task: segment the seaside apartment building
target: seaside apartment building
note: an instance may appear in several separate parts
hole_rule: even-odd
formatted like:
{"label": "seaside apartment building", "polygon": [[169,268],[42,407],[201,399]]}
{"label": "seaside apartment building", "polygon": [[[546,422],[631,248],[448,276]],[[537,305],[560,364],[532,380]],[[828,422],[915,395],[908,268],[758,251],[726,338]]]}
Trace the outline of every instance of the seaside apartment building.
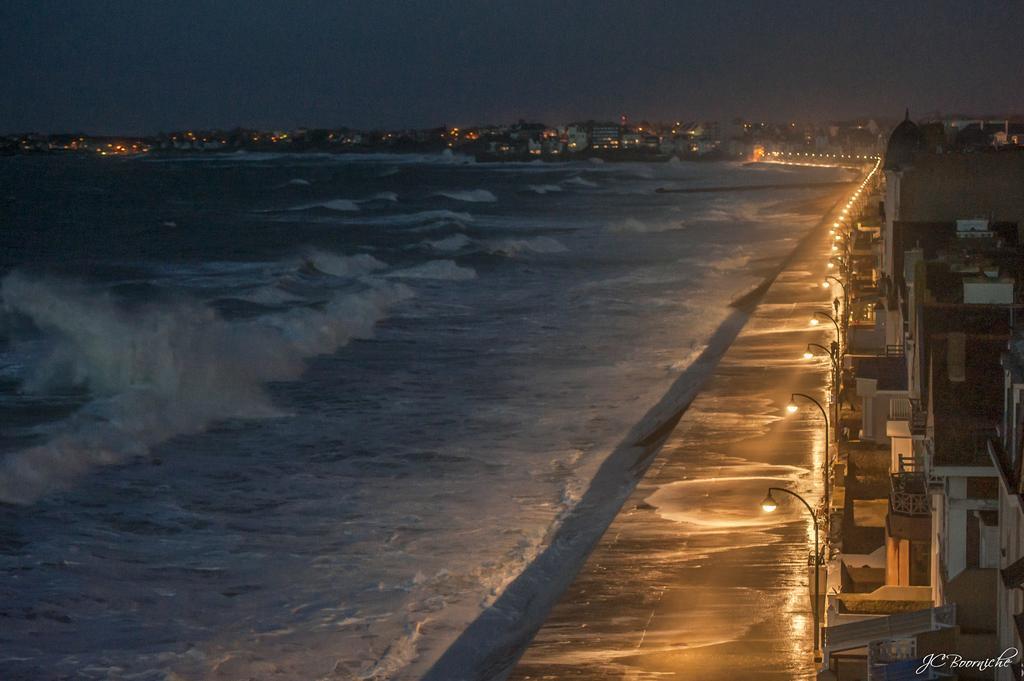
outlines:
{"label": "seaside apartment building", "polygon": [[1019,662],[982,669],[965,665],[954,669],[949,658],[937,658],[934,666],[917,673],[929,654],[957,654],[970,661],[997,658],[1008,648],[1020,649],[1024,615],[1024,505],[1021,449],[1024,432],[1024,309],[1019,283],[1024,275],[1024,191],[1024,150],[971,150],[946,141],[941,124],[918,126],[908,118],[892,132],[886,151],[883,184],[849,226],[834,266],[846,278],[848,298],[843,394],[837,409],[840,430],[846,435],[834,474],[838,491],[830,512],[833,554],[829,571],[821,678],[849,680],[915,678],[1022,679]]}

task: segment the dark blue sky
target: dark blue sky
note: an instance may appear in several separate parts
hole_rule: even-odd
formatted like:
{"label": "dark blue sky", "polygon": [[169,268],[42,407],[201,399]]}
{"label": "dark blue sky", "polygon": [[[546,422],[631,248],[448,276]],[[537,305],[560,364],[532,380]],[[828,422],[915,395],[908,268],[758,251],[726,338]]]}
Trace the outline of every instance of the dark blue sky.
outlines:
{"label": "dark blue sky", "polygon": [[186,127],[419,126],[507,121],[522,117],[555,123],[581,117],[684,118],[829,118],[864,114],[898,116],[908,104],[912,111],[1023,112],[1024,4],[1018,0],[969,2],[962,0],[812,2],[808,0],[681,0],[670,2],[573,2],[333,1],[64,0],[3,0],[0,4],[0,131],[148,132]]}

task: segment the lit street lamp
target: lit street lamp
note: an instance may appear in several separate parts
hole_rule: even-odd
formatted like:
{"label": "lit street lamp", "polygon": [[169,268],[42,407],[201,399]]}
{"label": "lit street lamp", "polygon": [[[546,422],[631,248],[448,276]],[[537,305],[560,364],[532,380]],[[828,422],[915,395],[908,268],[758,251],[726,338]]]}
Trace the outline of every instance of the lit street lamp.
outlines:
{"label": "lit street lamp", "polygon": [[814,343],[808,343],[807,348],[802,356],[806,359],[812,359],[815,355],[811,348],[817,348],[823,351],[830,359],[834,370],[838,370],[837,358],[836,356],[835,349],[830,349],[820,344]]}
{"label": "lit street lamp", "polygon": [[837,340],[841,335],[840,327],[837,320],[826,312],[822,311],[815,311],[810,321],[811,326],[819,325],[820,321],[817,317],[822,317],[831,321],[834,325],[837,332]]}
{"label": "lit street lamp", "polygon": [[819,574],[819,530],[817,516],[808,502],[800,495],[787,489],[778,487],[769,487],[767,494],[761,505],[763,511],[770,513],[775,511],[778,505],[771,492],[780,492],[791,495],[803,503],[811,517],[814,529],[814,553],[813,558],[814,580],[814,597],[812,607],[814,619],[814,629],[813,636],[815,654],[820,650],[820,629],[819,606],[820,591]]}
{"label": "lit street lamp", "polygon": [[788,413],[795,414],[799,408],[796,402],[796,397],[801,397],[815,404],[821,413],[824,420],[825,432],[824,461],[824,496],[826,513],[828,513],[830,498],[830,429],[829,418],[827,412],[820,402],[807,394],[801,393],[792,393],[790,401],[786,408]]}
{"label": "lit street lamp", "polygon": [[843,298],[843,322],[845,326],[849,313],[849,298],[846,286],[839,278],[829,274],[824,277],[822,286],[827,289],[831,286],[830,281],[833,281],[841,287]]}

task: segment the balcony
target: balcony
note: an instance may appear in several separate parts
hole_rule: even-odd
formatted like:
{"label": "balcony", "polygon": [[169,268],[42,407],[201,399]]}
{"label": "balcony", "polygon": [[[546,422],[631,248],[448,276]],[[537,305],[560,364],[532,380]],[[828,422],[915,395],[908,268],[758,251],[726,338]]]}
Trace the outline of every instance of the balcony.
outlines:
{"label": "balcony", "polygon": [[868,659],[869,681],[927,681],[939,678],[934,669],[926,668],[920,675],[917,670],[923,665],[923,659],[917,652],[917,638],[903,638],[899,639],[887,639],[871,642],[868,647]]}
{"label": "balcony", "polygon": [[922,408],[918,400],[906,398],[896,398],[890,400],[887,427],[887,437],[910,437],[919,439],[925,437],[927,426],[927,412]]}
{"label": "balcony", "polygon": [[945,606],[928,608],[910,612],[905,612],[879,617],[875,617],[824,628],[824,646],[827,654],[867,646],[876,641],[911,638],[923,633],[954,626],[956,622],[956,604],[950,604]]}
{"label": "balcony", "polygon": [[915,516],[921,515],[930,516],[930,506],[928,497],[926,477],[922,472],[904,472],[891,474],[890,479],[891,490],[890,495],[890,507],[892,512],[904,515]]}
{"label": "balcony", "polygon": [[930,504],[927,489],[927,478],[923,472],[910,472],[904,471],[890,475],[889,512],[886,519],[887,533],[894,538],[923,542],[929,540],[931,528]]}

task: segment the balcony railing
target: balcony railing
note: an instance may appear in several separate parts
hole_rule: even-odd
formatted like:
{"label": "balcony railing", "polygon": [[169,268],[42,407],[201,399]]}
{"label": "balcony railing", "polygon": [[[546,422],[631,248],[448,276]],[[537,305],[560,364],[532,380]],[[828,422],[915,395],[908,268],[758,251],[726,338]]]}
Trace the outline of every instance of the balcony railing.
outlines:
{"label": "balcony railing", "polygon": [[888,419],[891,421],[910,421],[913,412],[910,399],[904,398],[895,398],[890,400],[889,405],[889,414]]}
{"label": "balcony railing", "polygon": [[888,357],[895,357],[904,356],[905,352],[905,347],[901,344],[887,344],[884,349],[884,355]]}
{"label": "balcony railing", "polygon": [[912,436],[925,434],[927,426],[927,413],[922,407],[918,400],[906,398],[892,398],[889,403],[888,421],[906,421]]}
{"label": "balcony railing", "polygon": [[916,671],[921,667],[923,661],[917,653],[917,638],[900,638],[898,639],[885,639],[871,642],[868,647],[868,664],[870,681],[926,681],[937,678],[933,669],[926,669],[920,675]]}
{"label": "balcony railing", "polygon": [[926,632],[955,625],[956,609],[955,603],[934,608],[873,618],[824,628],[824,644],[829,653],[869,645],[872,641],[911,637]]}
{"label": "balcony railing", "polygon": [[927,482],[924,473],[915,472],[892,473],[890,477],[891,487],[890,501],[893,512],[905,515],[930,515],[930,506],[927,491]]}

